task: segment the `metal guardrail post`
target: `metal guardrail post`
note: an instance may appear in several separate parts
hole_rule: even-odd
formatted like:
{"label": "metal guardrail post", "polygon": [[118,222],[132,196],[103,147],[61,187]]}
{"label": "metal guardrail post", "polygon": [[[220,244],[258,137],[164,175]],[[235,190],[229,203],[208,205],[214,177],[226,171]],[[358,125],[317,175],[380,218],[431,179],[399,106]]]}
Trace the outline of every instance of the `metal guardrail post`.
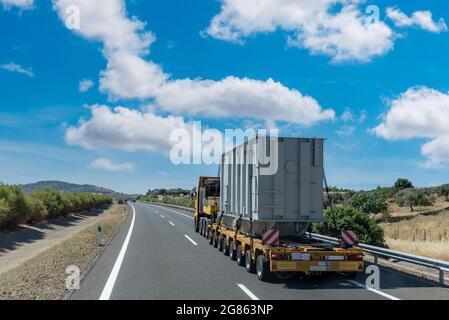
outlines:
{"label": "metal guardrail post", "polygon": [[374,254],[374,264],[377,265],[378,265],[378,255],[376,254]]}
{"label": "metal guardrail post", "polygon": [[444,277],[445,273],[443,269],[441,267],[439,270],[439,282],[441,286],[444,286],[445,285],[445,281]]}

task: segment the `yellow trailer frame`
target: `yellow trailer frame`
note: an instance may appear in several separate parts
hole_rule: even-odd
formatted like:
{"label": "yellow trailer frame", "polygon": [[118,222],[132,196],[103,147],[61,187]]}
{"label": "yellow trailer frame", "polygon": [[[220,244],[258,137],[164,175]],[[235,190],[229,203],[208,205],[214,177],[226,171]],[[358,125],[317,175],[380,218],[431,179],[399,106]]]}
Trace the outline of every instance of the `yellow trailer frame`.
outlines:
{"label": "yellow trailer frame", "polygon": [[[246,235],[222,225],[218,222],[213,222],[208,224],[203,236],[209,239],[209,243],[212,244],[225,254],[230,256],[232,260],[237,260],[239,265],[245,265],[248,272],[256,272],[260,280],[265,281],[269,280],[275,274],[280,277],[286,273],[301,272],[307,274],[320,274],[324,272],[343,273],[353,277],[358,272],[364,272],[363,250],[355,247],[348,248],[344,248],[336,246],[324,246],[319,242],[307,244],[298,244],[288,241],[280,241],[280,247],[271,247],[263,245],[261,240]],[[245,260],[243,264],[242,259]]]}

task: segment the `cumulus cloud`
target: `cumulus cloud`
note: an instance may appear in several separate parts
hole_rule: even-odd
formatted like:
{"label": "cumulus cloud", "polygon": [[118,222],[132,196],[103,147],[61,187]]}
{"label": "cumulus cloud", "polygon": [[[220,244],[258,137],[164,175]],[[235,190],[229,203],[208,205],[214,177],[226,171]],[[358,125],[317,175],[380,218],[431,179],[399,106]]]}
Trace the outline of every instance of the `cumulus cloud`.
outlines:
{"label": "cumulus cloud", "polygon": [[[333,62],[350,61],[368,62],[374,57],[383,55],[392,49],[394,44],[394,34],[390,27],[381,21],[375,21],[359,9],[361,0],[248,0],[244,1],[236,0],[221,0],[221,12],[213,18],[210,25],[205,32],[214,38],[228,41],[241,42],[246,38],[261,33],[272,33],[279,29],[289,32],[289,44],[307,49],[313,54],[323,54],[331,57]],[[337,5],[342,6],[337,11]]]}
{"label": "cumulus cloud", "polygon": [[164,110],[193,115],[198,114],[214,117],[226,117],[235,116],[257,118],[262,117],[267,120],[283,120],[307,126],[323,120],[334,119],[335,113],[331,110],[323,110],[315,99],[303,95],[298,91],[287,88],[278,82],[272,80],[262,81],[245,78],[228,77],[220,81],[194,80],[178,80],[167,83],[160,91],[156,97],[157,104]]}
{"label": "cumulus cloud", "polygon": [[415,11],[410,17],[403,13],[399,8],[389,7],[386,12],[388,17],[394,22],[397,27],[410,27],[414,26],[426,30],[430,32],[437,33],[448,31],[448,28],[443,18],[440,18],[437,23],[433,19],[431,11]]}
{"label": "cumulus cloud", "polygon": [[8,9],[13,7],[17,7],[21,9],[25,10],[33,8],[34,2],[34,0],[0,0],[0,2],[3,6],[4,8]]}
{"label": "cumulus cloud", "polygon": [[330,110],[323,110],[316,100],[270,79],[264,81],[245,78],[229,77],[216,81],[204,79],[173,79],[158,65],[147,58],[150,46],[155,40],[155,35],[144,30],[145,24],[134,17],[128,19],[124,0],[53,0],[54,6],[63,22],[66,17],[65,8],[69,5],[75,5],[79,7],[82,18],[79,30],[74,31],[88,39],[103,42],[103,53],[108,62],[106,70],[101,71],[100,90],[107,93],[114,99],[154,99],[156,108],[176,114],[187,114],[191,115],[202,114],[212,117],[251,117],[270,120],[282,120],[304,125],[312,125],[319,121],[334,119],[334,112]]}
{"label": "cumulus cloud", "polygon": [[79,82],[79,91],[82,92],[86,92],[90,90],[94,85],[94,82],[92,80],[88,79],[84,79]]}
{"label": "cumulus cloud", "polygon": [[135,164],[133,163],[128,162],[122,163],[113,163],[110,159],[101,158],[96,160],[89,165],[89,168],[98,170],[102,170],[112,172],[133,172],[135,169]]}
{"label": "cumulus cloud", "polygon": [[1,68],[10,72],[14,72],[23,74],[28,76],[29,77],[34,77],[34,72],[33,74],[32,68],[25,68],[18,64],[14,63],[10,63],[6,64],[0,65],[0,69]]}
{"label": "cumulus cloud", "polygon": [[383,122],[372,130],[373,133],[387,140],[405,140],[419,138],[430,140],[422,146],[421,153],[429,159],[425,165],[428,167],[434,167],[443,165],[449,163],[449,94],[425,87],[415,87],[409,89],[398,97],[390,102],[389,110],[385,116]]}
{"label": "cumulus cloud", "polygon": [[103,105],[94,105],[89,108],[91,108],[92,115],[89,120],[81,119],[76,126],[71,126],[67,129],[65,138],[67,143],[71,145],[78,145],[88,149],[99,148],[110,148],[130,151],[145,150],[164,152],[168,152],[175,142],[169,140],[174,129],[185,129],[189,132],[193,131],[191,125],[185,122],[182,117],[173,117],[175,116],[162,117],[148,111],[144,112],[123,107],[117,107],[113,109]]}

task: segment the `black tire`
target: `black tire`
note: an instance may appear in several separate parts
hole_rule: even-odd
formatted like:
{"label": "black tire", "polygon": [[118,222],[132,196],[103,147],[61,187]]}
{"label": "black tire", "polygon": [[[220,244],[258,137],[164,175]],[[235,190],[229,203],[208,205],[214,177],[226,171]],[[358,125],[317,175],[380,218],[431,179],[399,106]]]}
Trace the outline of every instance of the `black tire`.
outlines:
{"label": "black tire", "polygon": [[213,235],[213,246],[214,248],[218,248],[218,236],[215,232]]}
{"label": "black tire", "polygon": [[270,281],[273,279],[273,274],[269,269],[267,258],[263,255],[262,254],[257,257],[256,262],[256,273],[258,277],[258,279],[265,282]]}
{"label": "black tire", "polygon": [[234,241],[231,241],[229,247],[229,255],[231,260],[234,261],[236,260],[236,249],[234,249]]}
{"label": "black tire", "polygon": [[199,233],[199,224],[196,218],[194,221],[195,232],[198,233]]}
{"label": "black tire", "polygon": [[230,252],[228,239],[224,237],[222,243],[223,241],[223,254],[228,257]]}
{"label": "black tire", "polygon": [[240,266],[244,266],[245,264],[245,259],[243,255],[242,254],[242,246],[240,245],[238,245],[236,251],[236,260],[238,265]]}
{"label": "black tire", "polygon": [[223,247],[224,241],[222,240],[224,240],[222,235],[221,234],[218,238],[218,251],[221,251],[219,252],[223,251],[224,248]]}
{"label": "black tire", "polygon": [[251,273],[255,273],[255,264],[252,260],[251,255],[251,251],[249,250],[248,249],[245,253],[245,267],[247,271],[247,272]]}
{"label": "black tire", "polygon": [[208,233],[208,238],[210,246],[211,245],[213,245],[214,241],[214,234],[212,230]]}

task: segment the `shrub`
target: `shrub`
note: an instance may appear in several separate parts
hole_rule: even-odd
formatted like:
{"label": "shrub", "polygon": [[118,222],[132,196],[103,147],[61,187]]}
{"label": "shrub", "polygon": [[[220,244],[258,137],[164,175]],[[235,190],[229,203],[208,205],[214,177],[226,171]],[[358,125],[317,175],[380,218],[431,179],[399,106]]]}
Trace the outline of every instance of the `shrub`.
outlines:
{"label": "shrub", "polygon": [[360,192],[356,192],[345,202],[350,206],[354,208],[358,209],[365,213],[375,213],[373,214],[382,213],[388,211],[388,206],[383,196],[379,193],[375,191],[366,192],[362,191]]}
{"label": "shrub", "polygon": [[75,213],[100,207],[111,203],[113,199],[109,196],[89,194],[90,193],[62,193],[51,189],[35,190],[32,194],[24,195],[20,187],[16,186],[0,184],[0,227],[12,226],[29,221],[38,221],[48,218],[52,218],[71,213]]}
{"label": "shrub", "polygon": [[339,232],[343,229],[352,230],[356,231],[360,242],[371,245],[385,247],[384,236],[383,230],[376,224],[376,222],[363,212],[355,208],[347,207],[339,207],[334,210],[334,216],[337,226],[334,226],[333,218],[330,212],[326,210],[324,213],[324,221],[314,225],[314,231],[321,234],[335,236],[335,230]]}
{"label": "shrub", "polygon": [[443,196],[449,201],[449,184],[444,184],[446,185],[443,185],[437,188],[438,195]]}

